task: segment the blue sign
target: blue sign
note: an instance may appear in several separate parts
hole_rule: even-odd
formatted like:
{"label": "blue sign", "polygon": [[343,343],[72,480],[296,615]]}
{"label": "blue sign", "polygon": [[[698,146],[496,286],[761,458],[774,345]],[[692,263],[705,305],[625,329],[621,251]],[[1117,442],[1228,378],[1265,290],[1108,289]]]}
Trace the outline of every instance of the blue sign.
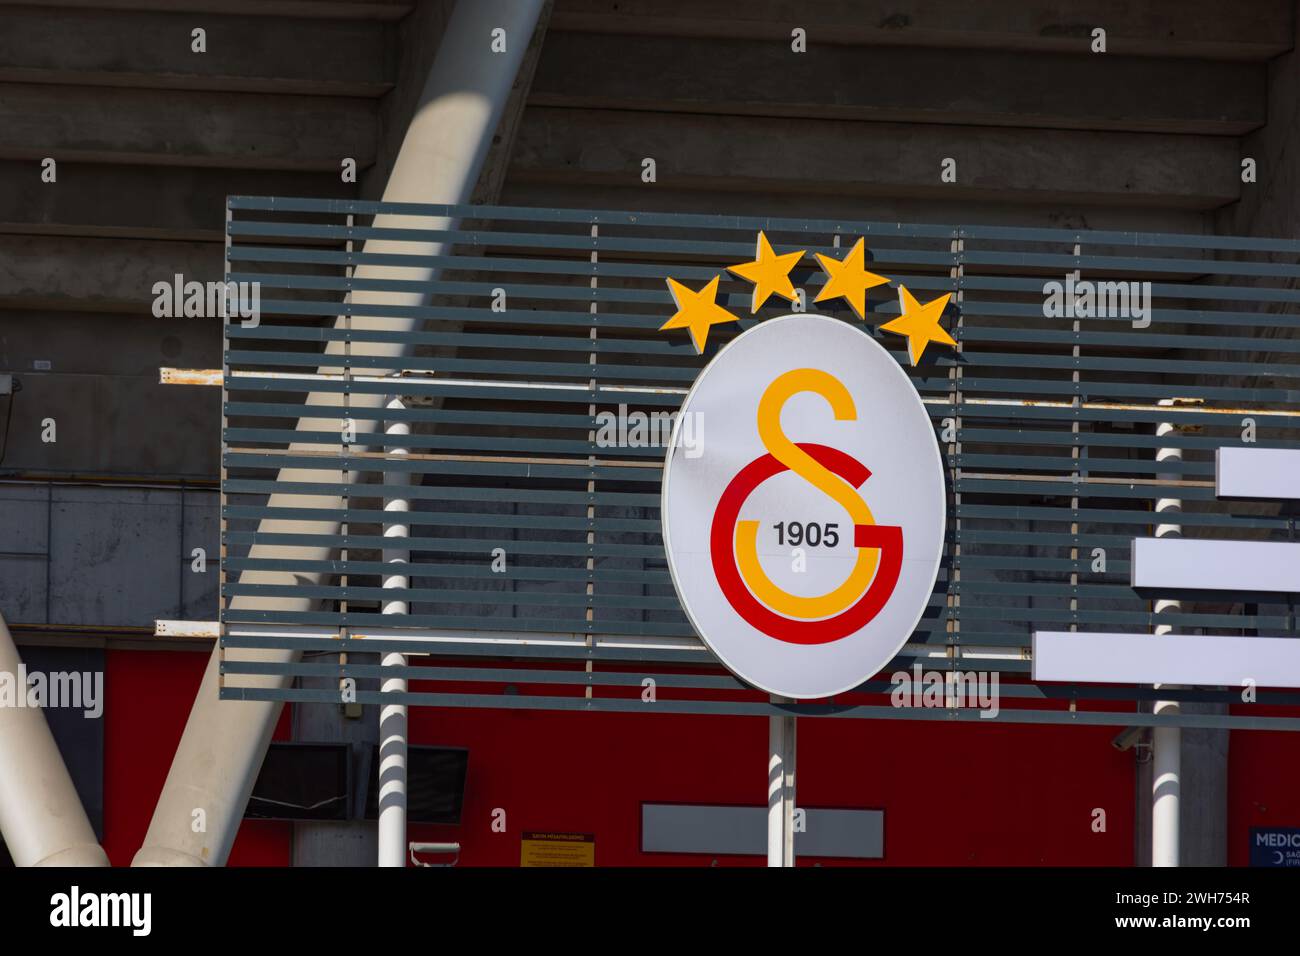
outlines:
{"label": "blue sign", "polygon": [[1250,866],[1255,867],[1300,867],[1300,828],[1292,827],[1284,828],[1250,828]]}

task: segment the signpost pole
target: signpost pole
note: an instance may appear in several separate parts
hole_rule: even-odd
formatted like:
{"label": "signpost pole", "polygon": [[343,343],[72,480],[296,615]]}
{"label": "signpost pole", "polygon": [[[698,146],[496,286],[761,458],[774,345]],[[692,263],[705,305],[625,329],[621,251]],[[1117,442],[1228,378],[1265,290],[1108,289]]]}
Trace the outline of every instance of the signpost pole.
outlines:
{"label": "signpost pole", "polygon": [[[769,717],[768,807],[768,867],[794,866],[795,755],[796,751],[796,717],[781,714]],[[787,702],[785,698],[773,695],[770,701],[775,704]]]}
{"label": "signpost pole", "polygon": [[783,824],[784,828],[782,866],[791,867],[795,866],[794,828],[795,798],[796,736],[796,717],[791,715],[782,718],[784,724],[783,741],[785,750],[783,760]]}
{"label": "signpost pole", "polygon": [[[768,801],[767,863],[768,867],[779,867],[783,864],[784,836],[784,716],[772,715],[769,719]],[[772,703],[779,702],[780,698],[773,696]]]}

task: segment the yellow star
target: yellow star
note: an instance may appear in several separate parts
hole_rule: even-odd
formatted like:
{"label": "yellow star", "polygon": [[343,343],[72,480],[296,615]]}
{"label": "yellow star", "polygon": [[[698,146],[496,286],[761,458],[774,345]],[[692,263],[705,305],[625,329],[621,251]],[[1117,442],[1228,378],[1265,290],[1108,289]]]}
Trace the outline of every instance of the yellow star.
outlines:
{"label": "yellow star", "polygon": [[739,321],[739,317],[714,302],[721,276],[716,275],[704,288],[696,292],[669,277],[666,281],[678,310],[659,330],[685,328],[689,330],[698,353],[703,353],[709,326],[726,322]]}
{"label": "yellow star", "polygon": [[789,278],[789,273],[804,255],[805,250],[777,256],[761,230],[757,238],[755,261],[728,267],[729,271],[754,284],[750,314],[755,314],[771,294],[775,294],[792,302],[796,297],[796,292]]}
{"label": "yellow star", "polygon": [[842,262],[820,253],[814,254],[828,278],[816,298],[815,302],[838,297],[844,297],[858,317],[865,320],[865,290],[889,283],[888,278],[865,270],[864,238],[859,238]]}
{"label": "yellow star", "polygon": [[932,341],[956,347],[956,342],[940,324],[940,317],[950,298],[951,292],[922,306],[904,286],[899,285],[900,316],[881,326],[880,330],[902,335],[908,337],[908,350],[911,363],[914,367],[920,360],[928,343]]}

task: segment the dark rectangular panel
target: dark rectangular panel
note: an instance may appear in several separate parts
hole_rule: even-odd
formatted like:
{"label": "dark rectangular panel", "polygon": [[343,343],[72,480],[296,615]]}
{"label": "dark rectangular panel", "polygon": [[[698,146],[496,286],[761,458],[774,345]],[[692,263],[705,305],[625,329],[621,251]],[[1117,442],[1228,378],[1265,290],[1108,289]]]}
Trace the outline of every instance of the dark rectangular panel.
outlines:
{"label": "dark rectangular panel", "polygon": [[[468,762],[468,750],[460,748],[412,746],[408,748],[407,775],[407,822],[455,825],[460,824]],[[366,819],[378,818],[378,747],[372,753],[372,767],[375,771],[370,774],[366,800]]]}
{"label": "dark rectangular panel", "polygon": [[350,747],[346,744],[276,743],[271,745],[251,795],[245,817],[253,819],[332,821],[350,819]]}

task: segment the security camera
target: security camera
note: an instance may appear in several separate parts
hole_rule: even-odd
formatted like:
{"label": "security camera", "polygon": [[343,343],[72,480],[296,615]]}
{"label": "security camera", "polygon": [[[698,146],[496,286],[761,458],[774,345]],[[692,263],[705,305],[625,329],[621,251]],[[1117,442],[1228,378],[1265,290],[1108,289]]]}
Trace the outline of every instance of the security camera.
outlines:
{"label": "security camera", "polygon": [[1136,726],[1126,728],[1112,739],[1111,743],[1114,748],[1120,751],[1126,751],[1140,744],[1144,728]]}

